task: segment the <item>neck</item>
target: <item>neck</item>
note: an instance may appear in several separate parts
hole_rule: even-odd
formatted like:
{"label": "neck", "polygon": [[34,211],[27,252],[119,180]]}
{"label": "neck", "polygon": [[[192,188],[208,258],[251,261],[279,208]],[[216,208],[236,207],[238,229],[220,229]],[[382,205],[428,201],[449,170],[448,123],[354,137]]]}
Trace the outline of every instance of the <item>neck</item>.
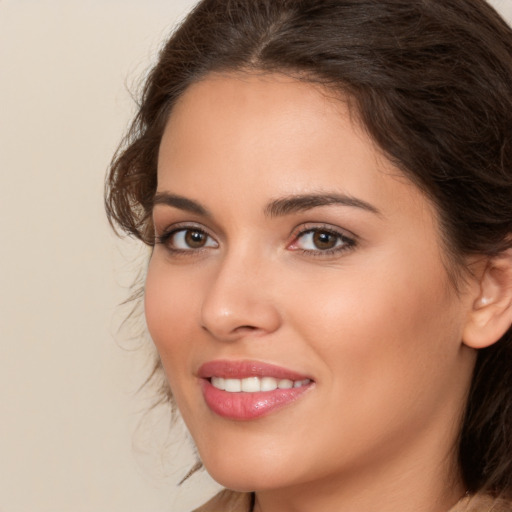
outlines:
{"label": "neck", "polygon": [[394,460],[385,457],[380,465],[373,465],[371,470],[363,465],[357,471],[352,470],[315,482],[306,482],[289,488],[256,492],[254,512],[308,512],[321,510],[323,512],[373,512],[377,510],[381,512],[447,512],[466,493],[457,463],[455,451],[452,447],[442,456],[424,453],[420,456],[409,453],[403,453]]}
{"label": "neck", "polygon": [[309,512],[317,510],[324,512],[373,512],[377,510],[381,512],[447,512],[465,495],[464,487],[461,482],[436,486],[429,483],[416,492],[406,486],[406,477],[400,486],[361,488],[356,492],[347,486],[343,488],[328,486],[303,486],[299,489],[293,489],[293,494],[284,491],[277,493],[258,492],[255,497],[254,512]]}

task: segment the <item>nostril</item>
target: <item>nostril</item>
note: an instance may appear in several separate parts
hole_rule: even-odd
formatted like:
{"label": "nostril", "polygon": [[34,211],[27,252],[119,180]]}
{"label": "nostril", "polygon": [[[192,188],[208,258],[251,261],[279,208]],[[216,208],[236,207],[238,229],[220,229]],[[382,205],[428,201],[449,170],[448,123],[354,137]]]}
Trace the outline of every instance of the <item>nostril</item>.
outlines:
{"label": "nostril", "polygon": [[261,329],[256,326],[250,325],[240,325],[235,327],[231,329],[227,328],[225,330],[221,329],[217,326],[214,328],[209,328],[208,325],[202,325],[201,327],[203,331],[205,331],[219,339],[231,340],[232,341],[235,339],[256,333],[261,330]]}
{"label": "nostril", "polygon": [[249,325],[243,325],[238,327],[233,330],[233,334],[235,334],[240,335],[252,333],[259,330],[258,327]]}
{"label": "nostril", "polygon": [[205,299],[201,309],[200,324],[203,331],[220,340],[232,341],[246,335],[253,336],[259,333],[270,333],[276,330],[280,324],[280,317],[273,304],[255,297],[253,293],[248,292],[246,297],[227,297],[224,289],[219,285],[216,290],[211,292]]}

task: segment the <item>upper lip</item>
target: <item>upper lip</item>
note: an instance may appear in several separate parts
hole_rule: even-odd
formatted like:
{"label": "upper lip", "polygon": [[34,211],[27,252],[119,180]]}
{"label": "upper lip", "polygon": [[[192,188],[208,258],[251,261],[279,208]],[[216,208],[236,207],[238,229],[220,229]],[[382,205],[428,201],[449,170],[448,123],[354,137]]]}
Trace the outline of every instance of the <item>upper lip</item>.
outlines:
{"label": "upper lip", "polygon": [[278,379],[288,379],[294,381],[309,379],[313,380],[310,376],[282,367],[272,364],[248,360],[212,360],[201,365],[198,371],[198,377],[208,379],[212,377],[217,377],[239,379],[251,377],[272,377]]}

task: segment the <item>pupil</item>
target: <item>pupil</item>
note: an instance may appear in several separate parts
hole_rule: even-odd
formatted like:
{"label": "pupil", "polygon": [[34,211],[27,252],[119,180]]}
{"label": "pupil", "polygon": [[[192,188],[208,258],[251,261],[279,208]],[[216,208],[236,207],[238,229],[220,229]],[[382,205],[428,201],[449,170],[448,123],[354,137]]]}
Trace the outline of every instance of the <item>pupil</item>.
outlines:
{"label": "pupil", "polygon": [[313,237],[315,246],[320,249],[328,249],[333,248],[336,244],[337,240],[335,236],[330,233],[326,232],[316,232]]}
{"label": "pupil", "polygon": [[198,248],[203,246],[205,242],[205,238],[204,234],[198,231],[187,231],[186,236],[185,234],[185,239],[188,246],[194,248]]}

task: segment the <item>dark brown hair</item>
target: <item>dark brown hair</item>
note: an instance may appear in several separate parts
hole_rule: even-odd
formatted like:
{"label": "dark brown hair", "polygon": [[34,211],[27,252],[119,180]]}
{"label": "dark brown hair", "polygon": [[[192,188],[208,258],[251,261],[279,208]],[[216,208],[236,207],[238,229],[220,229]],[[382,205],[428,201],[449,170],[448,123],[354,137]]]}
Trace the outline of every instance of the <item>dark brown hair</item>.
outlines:
{"label": "dark brown hair", "polygon": [[[214,72],[246,71],[288,73],[302,80],[317,82],[337,91],[352,102],[362,125],[384,152],[436,205],[440,218],[443,238],[453,267],[461,269],[466,255],[477,254],[493,257],[511,246],[512,224],[512,30],[484,0],[204,0],[197,5],[162,49],[158,62],[148,76],[143,91],[139,111],[129,133],[114,158],[107,181],[106,206],[111,223],[148,244],[153,245],[152,204],[157,182],[157,154],[164,127],[174,105],[189,85]],[[512,497],[512,334],[510,330],[494,345],[479,352],[460,438],[459,461],[469,491],[485,490]]]}

